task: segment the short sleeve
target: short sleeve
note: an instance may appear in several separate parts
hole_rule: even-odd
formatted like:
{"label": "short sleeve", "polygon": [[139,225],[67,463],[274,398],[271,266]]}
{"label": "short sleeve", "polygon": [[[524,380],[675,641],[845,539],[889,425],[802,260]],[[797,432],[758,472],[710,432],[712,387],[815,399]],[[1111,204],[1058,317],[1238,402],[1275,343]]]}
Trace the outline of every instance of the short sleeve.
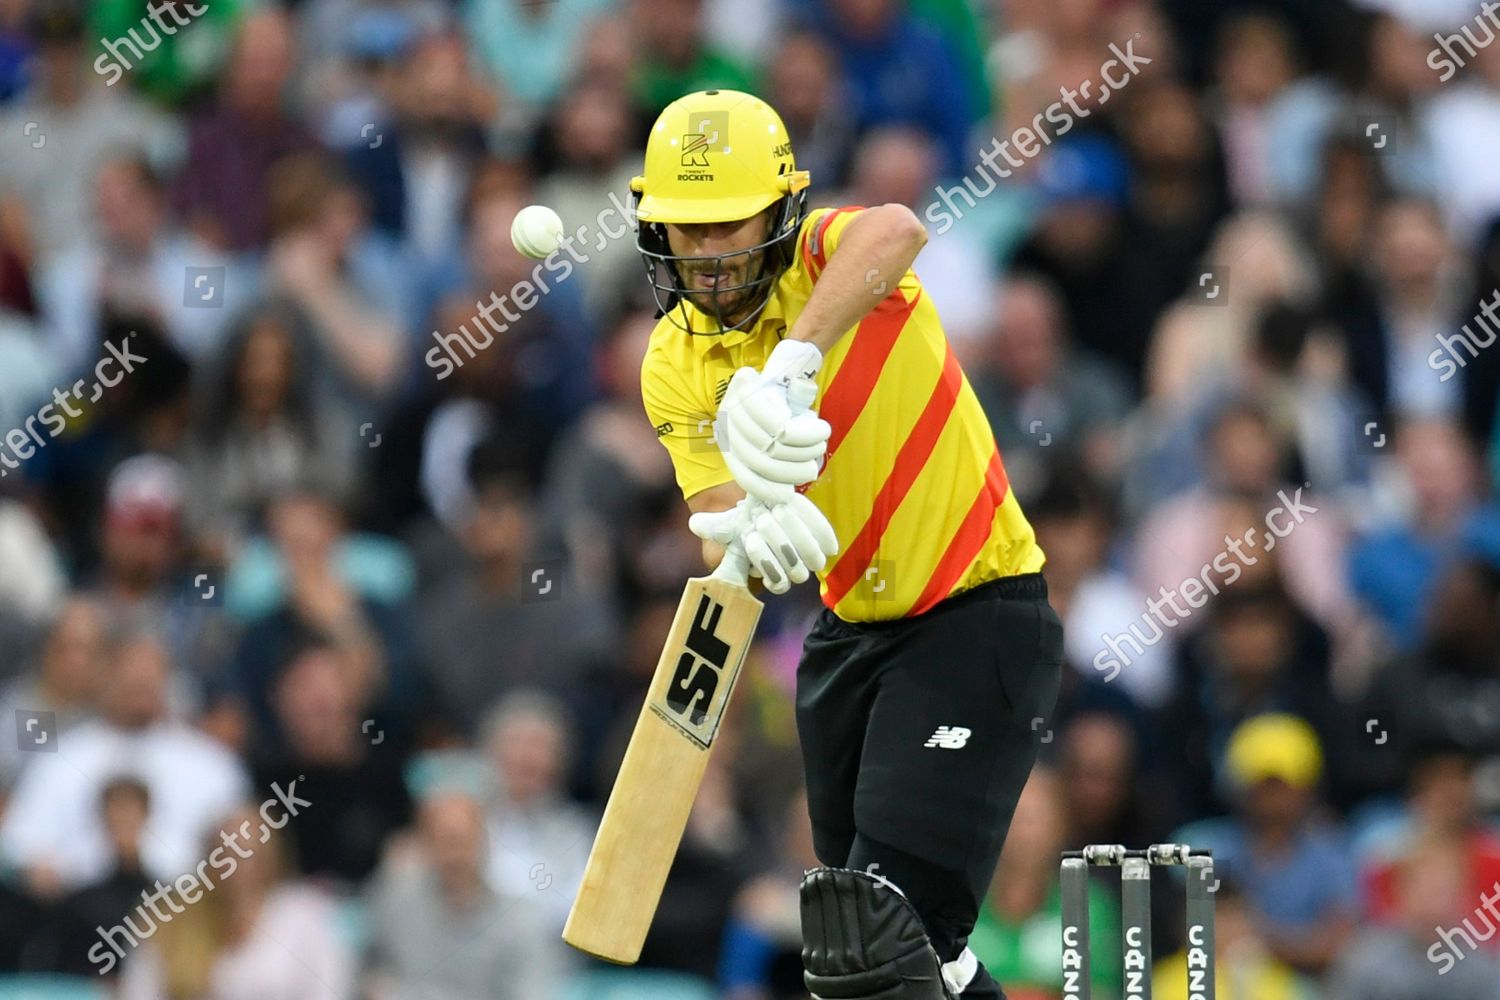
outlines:
{"label": "short sleeve", "polygon": [[732,476],[713,438],[713,408],[695,398],[687,382],[688,375],[682,366],[674,364],[666,352],[654,348],[648,351],[642,366],[641,381],[642,397],[647,416],[655,430],[659,441],[667,448],[682,495],[687,498],[706,489],[732,481]]}
{"label": "short sleeve", "polygon": [[845,206],[847,207],[818,209],[810,213],[799,238],[798,262],[806,271],[810,279],[815,282],[826,265],[827,259],[837,246],[843,231],[865,209],[861,206]]}

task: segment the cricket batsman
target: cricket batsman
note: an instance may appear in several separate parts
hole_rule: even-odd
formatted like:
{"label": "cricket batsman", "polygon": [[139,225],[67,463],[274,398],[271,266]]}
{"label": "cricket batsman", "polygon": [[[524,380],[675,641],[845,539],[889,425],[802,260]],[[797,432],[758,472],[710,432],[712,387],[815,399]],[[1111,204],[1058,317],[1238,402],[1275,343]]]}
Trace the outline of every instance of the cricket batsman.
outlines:
{"label": "cricket batsman", "polygon": [[921,221],[903,205],[806,210],[809,173],[796,169],[788,133],[774,109],[749,93],[710,90],[686,95],[662,111],[648,138],[643,175],[633,179],[639,245],[661,313],[641,371],[645,408],[667,450],[711,567],[735,544],[768,590],[778,594],[816,574],[824,607],[805,642],[797,677],[797,716],[818,867],[801,884],[805,983],[814,996],[828,1000],[933,1000],[1003,998],[1003,992],[966,946],[1059,686],[1063,634],[1040,572],[1045,558],[1009,486],[994,435],[911,265],[927,239]]}

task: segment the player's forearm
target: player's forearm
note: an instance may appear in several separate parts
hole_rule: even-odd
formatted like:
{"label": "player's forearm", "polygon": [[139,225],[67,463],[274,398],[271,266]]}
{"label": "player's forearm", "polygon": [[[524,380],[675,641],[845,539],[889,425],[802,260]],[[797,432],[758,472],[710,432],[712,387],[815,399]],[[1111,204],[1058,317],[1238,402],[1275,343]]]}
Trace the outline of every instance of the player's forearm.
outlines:
{"label": "player's forearm", "polygon": [[927,241],[927,231],[915,214],[903,205],[889,204],[867,209],[848,224],[804,308],[788,334],[789,338],[809,341],[826,354],[846,331],[858,324],[891,290],[895,289]]}

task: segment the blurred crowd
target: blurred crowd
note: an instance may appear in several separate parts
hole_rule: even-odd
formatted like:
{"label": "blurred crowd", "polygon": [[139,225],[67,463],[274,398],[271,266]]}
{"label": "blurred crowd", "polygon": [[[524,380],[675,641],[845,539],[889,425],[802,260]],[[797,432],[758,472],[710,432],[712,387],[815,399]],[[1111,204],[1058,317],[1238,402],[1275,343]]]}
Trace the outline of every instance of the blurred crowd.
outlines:
{"label": "blurred crowd", "polygon": [[[1055,716],[1034,722],[1043,760],[1025,793],[971,946],[1016,1000],[1060,997],[1058,852],[1085,844],[1186,839],[1218,856],[1220,995],[1224,1000],[1500,998],[1500,507],[1500,319],[1500,22],[1464,0],[432,0],[0,0],[0,865],[0,996],[205,1000],[787,1000],[801,996],[797,885],[812,856],[791,700],[801,640],[820,605],[812,586],[770,601],[638,969],[606,969],[558,940],[605,799],[685,579],[703,570],[668,461],[642,411],[637,372],[655,316],[632,235],[598,240],[583,263],[447,372],[424,359],[489,301],[534,275],[508,238],[515,211],[537,202],[590,229],[627,190],[654,114],[682,92],[722,86],[761,94],[785,117],[815,205],[906,204],[934,225],[917,266],[993,425],[1013,484],[1046,552],[1050,597],[1067,624],[1068,671]],[[1156,883],[1157,997],[1184,998],[1181,887]],[[1092,888],[1096,998],[1121,991],[1117,888],[1102,874]],[[1023,152],[999,179],[979,164],[998,139]],[[1134,76],[1104,65],[1130,51]]]}

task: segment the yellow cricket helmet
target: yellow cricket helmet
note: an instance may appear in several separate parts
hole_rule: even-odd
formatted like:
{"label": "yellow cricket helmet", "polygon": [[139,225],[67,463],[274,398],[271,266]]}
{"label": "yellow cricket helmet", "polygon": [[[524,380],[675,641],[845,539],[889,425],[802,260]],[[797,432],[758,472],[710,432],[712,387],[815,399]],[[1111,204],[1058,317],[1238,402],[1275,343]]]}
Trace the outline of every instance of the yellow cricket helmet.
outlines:
{"label": "yellow cricket helmet", "polygon": [[[631,180],[637,223],[637,241],[658,306],[687,332],[698,333],[674,314],[686,290],[679,264],[700,268],[712,263],[716,273],[759,255],[759,266],[748,280],[732,285],[722,284],[713,295],[693,294],[693,304],[717,320],[721,332],[752,324],[763,309],[775,280],[794,260],[796,235],[805,217],[809,173],[796,169],[789,136],[782,119],[769,104],[750,94],[728,90],[706,90],[685,95],[663,109],[648,137],[643,174]],[[775,207],[767,240],[743,251],[703,259],[673,255],[667,239],[665,224],[735,222]],[[735,311],[746,313],[732,324],[720,311],[719,301],[740,299]]]}

